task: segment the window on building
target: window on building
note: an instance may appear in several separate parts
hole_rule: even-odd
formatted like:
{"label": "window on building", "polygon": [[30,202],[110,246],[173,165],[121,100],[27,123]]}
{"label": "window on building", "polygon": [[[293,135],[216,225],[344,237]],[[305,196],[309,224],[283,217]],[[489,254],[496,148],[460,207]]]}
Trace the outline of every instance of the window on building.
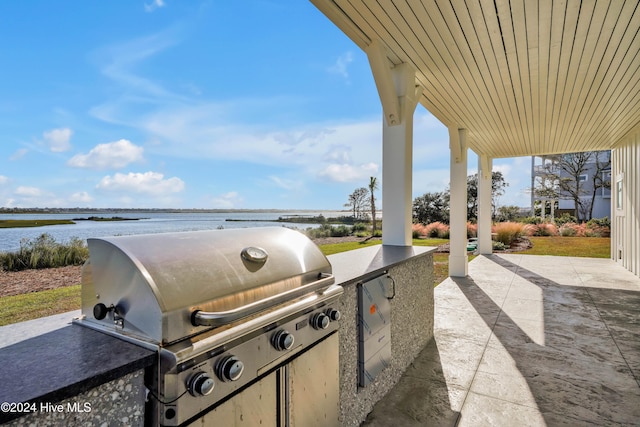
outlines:
{"label": "window on building", "polygon": [[620,210],[624,209],[623,208],[623,175],[621,174],[617,177],[616,182],[616,208]]}

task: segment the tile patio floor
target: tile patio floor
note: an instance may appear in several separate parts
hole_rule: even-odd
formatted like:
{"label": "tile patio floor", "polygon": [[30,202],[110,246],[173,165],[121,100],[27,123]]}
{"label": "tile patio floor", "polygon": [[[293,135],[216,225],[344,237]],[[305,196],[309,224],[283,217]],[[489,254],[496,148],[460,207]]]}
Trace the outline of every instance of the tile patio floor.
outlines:
{"label": "tile patio floor", "polygon": [[469,276],[463,279],[449,278],[435,288],[435,339],[425,348],[388,395],[378,403],[363,426],[575,426],[586,425],[609,426],[640,426],[640,278],[607,259],[519,255],[478,256],[469,265]]}

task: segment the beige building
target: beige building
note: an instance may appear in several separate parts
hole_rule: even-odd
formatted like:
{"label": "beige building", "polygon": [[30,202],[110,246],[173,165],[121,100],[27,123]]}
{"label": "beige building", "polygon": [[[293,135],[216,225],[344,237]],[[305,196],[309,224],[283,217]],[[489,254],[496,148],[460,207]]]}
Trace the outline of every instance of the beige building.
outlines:
{"label": "beige building", "polygon": [[491,253],[491,172],[493,159],[523,156],[536,156],[599,150],[612,150],[612,207],[612,257],[634,273],[640,275],[640,195],[638,170],[640,162],[640,14],[637,1],[500,1],[310,0],[367,54],[383,108],[383,177],[384,245],[410,246],[413,128],[413,111],[419,102],[449,128],[450,140],[451,165],[451,235],[450,276],[467,276],[466,235],[466,190],[467,150],[472,149],[479,156],[479,245],[481,253]]}

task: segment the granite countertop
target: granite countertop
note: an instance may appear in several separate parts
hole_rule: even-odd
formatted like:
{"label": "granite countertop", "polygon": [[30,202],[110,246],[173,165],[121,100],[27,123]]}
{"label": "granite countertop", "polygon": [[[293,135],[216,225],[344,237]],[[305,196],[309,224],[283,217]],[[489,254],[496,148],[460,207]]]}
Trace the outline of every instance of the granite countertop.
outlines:
{"label": "granite countertop", "polygon": [[351,251],[330,255],[327,257],[332,265],[333,273],[335,277],[335,283],[344,286],[352,283],[363,282],[378,275],[392,267],[415,257],[428,255],[436,251],[436,247],[375,245]]}
{"label": "granite countertop", "polygon": [[[0,328],[0,402],[54,403],[74,396],[97,386],[153,364],[156,359],[156,353],[152,351],[76,324],[70,324],[71,317],[64,323],[59,315]],[[0,412],[0,423],[19,417],[24,414]]]}

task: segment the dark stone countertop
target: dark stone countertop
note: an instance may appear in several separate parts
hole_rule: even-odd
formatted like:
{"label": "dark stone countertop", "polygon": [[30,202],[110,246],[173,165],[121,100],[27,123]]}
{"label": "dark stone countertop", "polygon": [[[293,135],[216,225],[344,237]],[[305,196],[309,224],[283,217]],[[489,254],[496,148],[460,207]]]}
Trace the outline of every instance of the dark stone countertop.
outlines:
{"label": "dark stone countertop", "polygon": [[406,246],[374,245],[363,248],[331,255],[327,257],[332,265],[333,273],[335,277],[335,283],[343,286],[354,283],[363,282],[378,275],[392,267],[415,257],[428,255],[436,251],[437,247]]}
{"label": "dark stone countertop", "polygon": [[[17,340],[15,335],[23,332],[24,324],[11,325],[0,328],[0,366],[0,402],[54,403],[74,396],[97,386],[151,365],[156,361],[155,352],[78,325],[66,322],[57,328],[45,325],[48,319],[52,322],[59,322],[59,316],[52,318],[45,318],[25,323],[35,328],[42,324],[45,332],[31,337],[27,332],[23,340]],[[24,414],[0,412],[0,424]]]}

